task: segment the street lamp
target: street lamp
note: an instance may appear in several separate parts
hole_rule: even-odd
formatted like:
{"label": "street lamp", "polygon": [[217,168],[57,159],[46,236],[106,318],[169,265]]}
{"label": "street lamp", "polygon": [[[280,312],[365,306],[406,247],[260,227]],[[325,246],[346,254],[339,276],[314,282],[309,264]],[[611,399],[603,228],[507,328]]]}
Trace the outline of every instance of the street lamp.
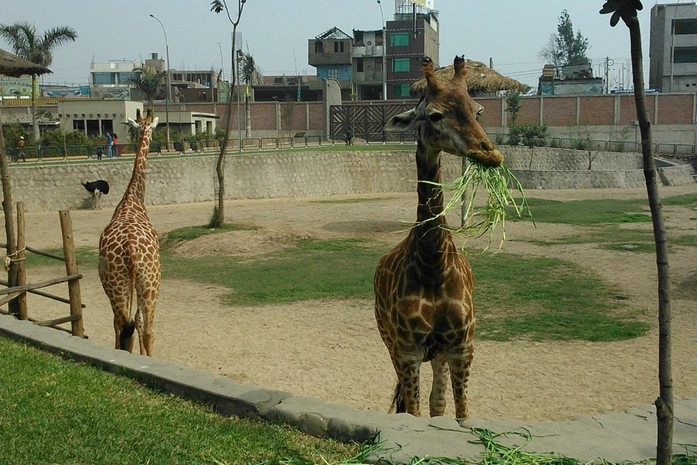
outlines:
{"label": "street lamp", "polygon": [[382,6],[380,0],[376,0],[379,6],[381,14],[381,23],[383,34],[383,42],[382,65],[382,90],[383,100],[387,100],[387,71],[386,62],[387,44],[386,25],[384,19]]}
{"label": "street lamp", "polygon": [[168,42],[166,30],[163,24],[157,17],[152,14],[148,15],[155,19],[159,23],[162,28],[164,34],[166,47],[166,95],[165,109],[166,113],[165,117],[166,121],[166,127],[167,149],[169,152],[170,148],[170,138],[169,115],[169,102],[171,98],[171,91],[170,72],[169,67],[170,63]]}

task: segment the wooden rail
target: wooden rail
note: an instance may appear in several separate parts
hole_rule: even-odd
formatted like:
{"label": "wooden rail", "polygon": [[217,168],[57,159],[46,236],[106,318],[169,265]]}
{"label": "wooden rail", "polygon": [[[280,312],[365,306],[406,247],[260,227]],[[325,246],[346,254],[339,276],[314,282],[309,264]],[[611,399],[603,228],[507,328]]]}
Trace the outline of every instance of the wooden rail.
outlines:
{"label": "wooden rail", "polygon": [[[63,247],[63,256],[58,255],[32,248],[25,244],[25,231],[24,204],[20,201],[17,205],[17,254],[10,259],[17,262],[18,275],[16,286],[0,289],[0,307],[17,299],[18,312],[8,311],[0,308],[0,314],[15,315],[18,319],[31,321],[41,326],[47,326],[69,332],[74,336],[85,337],[82,316],[83,305],[81,300],[80,281],[83,276],[79,272],[75,252],[72,228],[72,222],[69,211],[59,211],[59,217],[61,226]],[[37,283],[27,283],[26,251],[65,262],[66,275]],[[57,301],[68,304],[70,308],[70,315],[41,321],[28,317],[27,298],[28,292]],[[68,299],[37,290],[55,285],[67,282],[69,297]],[[71,323],[71,330],[58,326],[65,323]],[[8,286],[9,282],[0,280],[0,284]],[[6,243],[0,245],[7,248]]]}

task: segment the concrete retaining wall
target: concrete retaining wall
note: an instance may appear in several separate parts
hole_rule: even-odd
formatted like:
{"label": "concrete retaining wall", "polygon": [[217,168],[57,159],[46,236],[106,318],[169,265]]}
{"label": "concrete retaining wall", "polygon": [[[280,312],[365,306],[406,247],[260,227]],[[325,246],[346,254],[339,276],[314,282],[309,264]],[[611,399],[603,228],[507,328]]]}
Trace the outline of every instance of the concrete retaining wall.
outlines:
{"label": "concrete retaining wall", "polygon": [[[390,152],[373,151],[337,152],[323,152],[299,151],[229,155],[226,160],[226,195],[227,199],[297,197],[413,191],[415,178],[414,151]],[[644,185],[641,157],[637,154],[578,151],[564,149],[503,147],[507,164],[520,180],[524,188],[575,188],[640,187]],[[53,163],[44,165],[20,164],[11,166],[14,202],[23,201],[27,211],[46,211],[91,208],[91,197],[79,182],[83,180],[107,179],[111,186],[111,193],[102,200],[103,208],[114,207],[121,198],[132,173],[132,158],[82,163]],[[152,156],[149,161],[147,176],[147,204],[154,205],[198,202],[214,200],[217,181],[215,173],[216,155],[196,155],[180,157]],[[691,165],[680,165],[660,169],[660,179],[664,184],[675,185],[693,182]],[[461,159],[446,155],[443,159],[444,179],[455,179],[461,171]],[[589,157],[593,157],[592,170],[588,170]]]}

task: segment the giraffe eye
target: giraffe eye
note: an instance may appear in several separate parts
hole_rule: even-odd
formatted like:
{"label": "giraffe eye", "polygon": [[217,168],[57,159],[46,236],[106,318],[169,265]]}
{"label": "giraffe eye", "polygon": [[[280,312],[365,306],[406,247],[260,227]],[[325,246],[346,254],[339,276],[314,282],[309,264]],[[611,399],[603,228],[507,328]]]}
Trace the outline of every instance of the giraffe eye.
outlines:
{"label": "giraffe eye", "polygon": [[440,112],[433,112],[428,115],[428,118],[431,123],[436,123],[444,119],[444,115]]}

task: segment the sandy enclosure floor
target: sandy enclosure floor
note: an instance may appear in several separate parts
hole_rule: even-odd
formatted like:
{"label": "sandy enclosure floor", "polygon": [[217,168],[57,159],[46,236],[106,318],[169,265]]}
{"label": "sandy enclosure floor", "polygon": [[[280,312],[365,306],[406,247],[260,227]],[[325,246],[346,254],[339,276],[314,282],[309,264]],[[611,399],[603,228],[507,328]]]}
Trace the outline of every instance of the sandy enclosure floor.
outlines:
{"label": "sandy enclosure floor", "polygon": [[[263,307],[224,307],[220,301],[225,289],[174,280],[163,280],[157,308],[155,356],[230,377],[237,381],[371,410],[387,411],[396,378],[374,321],[372,300],[314,301]],[[566,342],[542,343],[477,341],[470,387],[470,412],[473,417],[531,420],[569,419],[578,415],[624,409],[655,401],[657,394],[657,332],[654,327],[647,336],[629,341],[610,343]],[[261,230],[208,237],[192,247],[199,253],[226,254],[255,254],[280,246],[298,236],[329,237],[368,236],[385,243],[385,251],[398,242],[415,214],[416,194],[385,194],[377,196],[350,196],[370,201],[339,203],[322,200],[338,200],[343,197],[230,201],[225,204],[228,222],[255,224]],[[554,238],[575,233],[572,227],[561,225],[509,223],[504,251],[563,257],[592,269],[622,290],[632,309],[655,318],[657,310],[655,255],[612,251],[585,245],[537,247],[521,240]],[[676,398],[697,397],[697,288],[697,257],[694,248],[677,248],[670,258],[673,287],[674,386]],[[113,346],[112,313],[95,271],[87,270],[81,284],[82,299],[86,306],[84,324],[88,338],[106,346]],[[178,227],[206,224],[214,204],[204,203],[149,207],[150,219],[161,234]],[[61,247],[58,212],[27,214],[27,244],[37,248]],[[100,232],[108,222],[113,211],[71,211],[76,246],[96,247]],[[619,198],[646,197],[645,190],[604,190],[529,191],[528,196],[563,200],[612,196]],[[690,207],[664,209],[669,227],[695,232],[697,213]],[[68,309],[30,295],[30,316],[38,318],[62,316]],[[29,283],[55,277],[55,271],[29,269]],[[663,196],[694,192],[697,185],[661,188]],[[423,370],[423,405],[429,391],[429,364]],[[50,291],[68,296],[62,285]],[[452,399],[448,399],[448,414],[452,414]]]}

